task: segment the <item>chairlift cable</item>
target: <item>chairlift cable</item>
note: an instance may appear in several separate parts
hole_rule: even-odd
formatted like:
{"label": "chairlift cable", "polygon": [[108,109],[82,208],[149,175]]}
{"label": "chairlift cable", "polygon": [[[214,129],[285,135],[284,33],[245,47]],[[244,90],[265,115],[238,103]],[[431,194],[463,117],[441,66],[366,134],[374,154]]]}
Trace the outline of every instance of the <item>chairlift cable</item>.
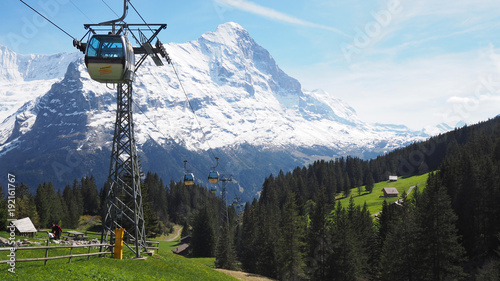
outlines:
{"label": "chairlift cable", "polygon": [[56,27],[71,38],[73,39],[77,39],[76,38],[72,36],[67,32],[56,24],[39,12],[28,4],[22,0],[20,0],[20,1],[32,10],[38,14],[43,18]]}

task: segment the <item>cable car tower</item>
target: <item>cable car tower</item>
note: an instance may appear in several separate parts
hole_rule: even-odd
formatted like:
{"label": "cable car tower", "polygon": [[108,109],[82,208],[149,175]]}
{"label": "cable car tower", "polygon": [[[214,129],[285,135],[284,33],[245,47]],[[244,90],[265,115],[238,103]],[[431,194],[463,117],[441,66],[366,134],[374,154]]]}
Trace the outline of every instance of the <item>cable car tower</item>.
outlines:
{"label": "cable car tower", "polygon": [[[132,109],[133,105],[133,83],[137,70],[147,57],[151,57],[158,67],[164,64],[157,54],[160,54],[169,64],[171,61],[166,51],[161,43],[156,37],[161,30],[166,28],[166,24],[127,24],[124,20],[127,14],[129,0],[124,0],[124,11],[122,16],[117,19],[97,24],[84,24],[84,28],[88,30],[81,40],[74,40],[73,45],[85,54],[85,64],[92,79],[102,83],[116,84],[117,92],[117,107],[108,183],[105,192],[105,216],[103,220],[103,231],[100,242],[107,243],[114,239],[116,228],[125,228],[123,242],[138,258],[147,250],[140,180],[140,170],[135,139]],[[130,34],[140,46],[133,48],[128,38]],[[149,38],[139,28],[147,29],[153,33]],[[88,34],[90,38],[87,43],[81,42]],[[136,63],[134,55],[140,55],[140,59]],[[155,38],[157,39],[155,48],[151,45]]]}
{"label": "cable car tower", "polygon": [[232,175],[221,175],[220,180],[221,182],[222,180],[222,187],[221,198],[223,202],[221,206],[220,213],[220,226],[222,230],[222,228],[224,223],[226,223],[229,229],[229,220],[227,202],[227,191],[226,187],[227,183],[232,181]]}

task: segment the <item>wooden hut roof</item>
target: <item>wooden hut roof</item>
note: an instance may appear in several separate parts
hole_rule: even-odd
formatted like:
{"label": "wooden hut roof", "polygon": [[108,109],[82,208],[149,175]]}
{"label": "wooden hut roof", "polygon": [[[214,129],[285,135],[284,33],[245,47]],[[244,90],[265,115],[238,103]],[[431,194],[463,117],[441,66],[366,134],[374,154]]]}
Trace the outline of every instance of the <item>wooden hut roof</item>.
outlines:
{"label": "wooden hut roof", "polygon": [[29,217],[27,217],[25,218],[16,220],[12,221],[12,222],[20,233],[30,233],[37,232],[37,230],[32,222]]}

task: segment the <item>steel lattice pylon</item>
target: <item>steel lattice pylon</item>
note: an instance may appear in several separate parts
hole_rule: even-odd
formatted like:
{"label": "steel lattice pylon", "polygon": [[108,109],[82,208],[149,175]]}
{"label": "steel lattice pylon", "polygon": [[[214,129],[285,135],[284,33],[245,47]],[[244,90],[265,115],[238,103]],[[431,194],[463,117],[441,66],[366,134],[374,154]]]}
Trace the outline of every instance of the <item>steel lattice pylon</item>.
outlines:
{"label": "steel lattice pylon", "polygon": [[134,135],[133,114],[132,107],[133,103],[132,98],[132,82],[125,84],[117,84],[117,109],[109,176],[107,188],[105,191],[106,195],[105,204],[105,217],[103,221],[103,227],[102,242],[110,242],[114,236],[114,232],[116,228],[124,228],[125,232],[123,241],[126,246],[136,254],[136,257],[140,257],[140,253],[147,250],[140,182],[140,172]]}
{"label": "steel lattice pylon", "polygon": [[[101,243],[110,243],[114,240],[116,228],[125,228],[123,243],[139,258],[142,251],[147,251],[147,247],[140,181],[141,174],[137,154],[132,113],[132,84],[137,70],[149,56],[158,67],[164,65],[158,54],[170,64],[171,60],[162,43],[158,38],[154,47],[152,43],[162,29],[166,29],[166,24],[128,24],[124,22],[127,13],[129,0],[124,0],[124,6],[123,15],[117,19],[97,24],[85,24],[84,28],[88,30],[81,40],[73,39],[73,45],[85,54],[85,62],[88,69],[91,63],[98,72],[89,72],[92,79],[102,83],[117,83],[117,108],[110,167],[109,176],[104,192],[105,193],[103,227],[101,238]],[[119,59],[123,73],[121,77],[107,76],[108,81],[102,75],[113,73],[111,63],[117,68],[115,57]],[[95,35],[99,37],[105,44],[89,44],[82,41],[87,35]],[[96,54],[100,48],[117,49],[121,48],[121,52],[112,52],[105,56]],[[139,45],[133,48],[127,38],[130,33]],[[149,38],[139,29],[146,27],[153,33]],[[93,54],[89,55],[87,51],[88,44],[93,49]],[[106,41],[110,38],[120,38],[120,41]],[[140,55],[140,59],[135,63],[135,55]]]}
{"label": "steel lattice pylon", "polygon": [[222,230],[224,222],[229,228],[229,226],[228,207],[227,206],[227,187],[226,189],[227,182],[232,181],[231,175],[222,175],[220,179],[221,182],[222,180],[222,187],[221,198],[223,203],[222,204],[220,210],[220,227]]}

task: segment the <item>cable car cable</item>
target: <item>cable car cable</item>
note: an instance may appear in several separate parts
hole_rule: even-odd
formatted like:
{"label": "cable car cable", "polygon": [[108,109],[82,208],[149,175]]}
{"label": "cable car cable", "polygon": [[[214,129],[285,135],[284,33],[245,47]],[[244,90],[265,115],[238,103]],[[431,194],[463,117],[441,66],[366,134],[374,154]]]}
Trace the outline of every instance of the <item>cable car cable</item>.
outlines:
{"label": "cable car cable", "polygon": [[[193,114],[201,130],[206,141],[210,148],[210,152],[213,157],[217,159],[217,165],[220,165],[222,171],[226,171],[222,166],[222,164],[218,162],[219,157],[216,157],[214,153],[213,154],[213,149],[208,140],[205,133],[202,128],[201,124],[199,121],[192,105],[189,98],[176,69],[172,63],[171,63],[174,71],[184,94],[190,107]],[[168,139],[158,127],[147,115],[140,107],[135,100],[131,100],[142,113],[146,118],[156,129],[165,139]],[[214,185],[220,185],[220,181],[218,179],[217,183],[211,185],[209,191],[212,193],[218,192]],[[171,146],[182,156],[184,156],[183,153],[174,146]],[[201,170],[195,166],[191,165],[194,169],[201,173]],[[148,133],[146,133],[152,140],[154,138]],[[185,175],[182,179],[186,180]],[[154,75],[151,73],[150,71],[151,75]],[[187,157],[183,157],[184,159]],[[209,174],[210,175],[211,171]],[[210,184],[210,179],[209,182]]]}
{"label": "cable car cable", "polygon": [[[147,115],[141,108],[138,103],[134,100],[131,101],[135,104],[135,105],[146,118],[155,128],[167,141],[169,139],[158,127]],[[186,159],[185,155],[176,147],[172,145],[171,145],[182,157],[182,158]],[[200,169],[195,166],[191,164],[191,165],[197,172],[202,173],[201,169]],[[151,139],[155,139],[147,132],[146,133]],[[170,141],[171,144],[174,141]]]}
{"label": "cable car cable", "polygon": [[49,19],[43,15],[35,9],[22,0],[19,1],[21,2],[38,14],[50,23],[56,27],[71,38],[73,39],[77,39],[76,38],[72,36],[67,32],[60,27]]}
{"label": "cable car cable", "polygon": [[[175,68],[173,68],[181,86],[181,88],[184,94],[196,120],[204,136],[205,141],[206,141],[210,148],[210,152],[213,157],[217,158],[213,152],[213,149],[210,143],[206,137],[206,135],[201,126],[201,124],[198,119],[195,113],[189,98],[186,92],[178,74]],[[146,118],[155,128],[165,139],[169,139],[147,115],[137,103],[134,99],[133,102],[136,106]],[[172,146],[184,159],[187,157],[184,157],[183,153],[174,146]],[[202,173],[201,169],[198,168],[193,165],[190,166],[194,167],[198,172]],[[221,163],[218,163],[221,167],[222,172],[226,170],[223,168]],[[150,138],[153,139],[153,137],[147,133]],[[153,75],[151,72],[149,73]]]}
{"label": "cable car cable", "polygon": [[198,124],[203,135],[203,137],[207,143],[210,149],[210,152],[214,158],[216,157],[213,151],[213,149],[204,131],[192,105],[185,89],[183,85],[176,69],[173,62],[171,64],[175,74],[178,80],[182,90],[187,100],[191,110],[192,111],[196,121]]}
{"label": "cable car cable", "polygon": [[131,6],[142,20],[146,25],[149,29],[150,31],[154,33],[154,32],[141,15],[138,11],[134,6],[130,0],[127,0]]}
{"label": "cable car cable", "polygon": [[115,14],[118,18],[119,16],[107,3],[103,0],[101,1]]}
{"label": "cable car cable", "polygon": [[80,8],[71,0],[70,0],[71,4],[85,16],[89,21],[93,23],[93,22]]}

